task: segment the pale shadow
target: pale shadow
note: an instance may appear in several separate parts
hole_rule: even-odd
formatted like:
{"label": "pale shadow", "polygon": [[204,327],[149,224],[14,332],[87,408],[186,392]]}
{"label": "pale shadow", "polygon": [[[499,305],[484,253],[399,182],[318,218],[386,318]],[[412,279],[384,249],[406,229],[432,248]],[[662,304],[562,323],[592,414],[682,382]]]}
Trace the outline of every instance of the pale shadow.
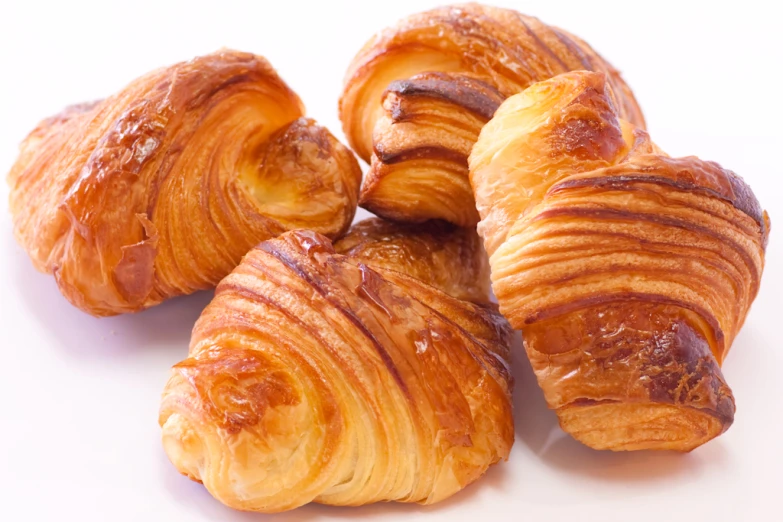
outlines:
{"label": "pale shadow", "polygon": [[625,452],[597,451],[585,446],[568,436],[564,436],[551,444],[541,456],[546,463],[570,473],[577,473],[591,479],[609,482],[669,482],[672,477],[686,475],[697,476],[705,472],[708,467],[722,467],[721,463],[727,458],[726,450],[720,440],[715,440],[691,453],[682,453],[671,451],[647,451]]}
{"label": "pale shadow", "polygon": [[212,298],[213,292],[207,291],[172,299],[142,312],[105,318],[95,318],[71,305],[61,294],[52,276],[37,272],[24,252],[15,246],[10,249],[9,262],[14,273],[12,284],[21,298],[19,305],[28,308],[30,316],[35,318],[54,344],[60,345],[67,355],[80,358],[113,357],[128,357],[142,350],[165,350],[186,356],[192,328],[200,313]]}
{"label": "pale shadow", "polygon": [[533,454],[539,455],[553,436],[562,434],[555,413],[548,408],[542,392],[539,387],[531,366],[522,345],[521,334],[516,333],[512,347],[512,369],[515,380],[513,397],[516,443],[526,445]]}

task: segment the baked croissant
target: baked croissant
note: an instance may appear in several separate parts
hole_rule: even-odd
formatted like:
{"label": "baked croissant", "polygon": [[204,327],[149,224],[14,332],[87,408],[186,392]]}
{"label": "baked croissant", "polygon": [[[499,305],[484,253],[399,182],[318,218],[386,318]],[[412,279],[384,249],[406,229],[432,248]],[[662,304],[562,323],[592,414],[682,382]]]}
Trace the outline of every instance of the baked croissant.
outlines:
{"label": "baked croissant", "polygon": [[475,226],[479,219],[469,181],[467,159],[480,130],[505,98],[522,91],[531,84],[567,71],[584,69],[605,72],[618,98],[620,115],[640,127],[644,127],[643,116],[631,92],[616,70],[580,39],[566,32],[514,11],[474,4],[439,8],[411,16],[377,35],[362,48],[349,67],[340,104],[340,115],[349,143],[360,157],[371,164],[360,194],[360,205],[378,215],[401,221],[421,222],[430,219],[443,219],[462,226]]}
{"label": "baked croissant", "polygon": [[[215,297],[195,325],[188,358],[174,367],[163,396],[160,417],[164,449],[175,467],[190,478],[202,482],[213,496],[234,509],[270,512],[288,510],[312,501],[335,505],[359,505],[379,501],[434,503],[448,497],[480,477],[491,464],[507,457],[514,438],[508,361],[511,330],[494,305],[479,305],[456,299],[407,273],[437,281],[447,289],[475,270],[472,264],[456,265],[452,283],[433,271],[442,267],[437,255],[413,248],[396,270],[397,248],[412,243],[387,229],[377,234],[360,225],[358,243],[373,243],[373,259],[339,255],[326,237],[309,231],[291,231],[250,251],[239,266],[218,285]],[[424,235],[411,241],[423,245]],[[464,241],[455,237],[436,241]]]}
{"label": "baked croissant", "polygon": [[550,408],[556,411],[563,429],[592,448],[617,450],[668,449],[688,451],[723,433],[733,421],[735,402],[720,367],[759,289],[770,223],[748,185],[735,173],[694,157],[669,158],[652,143],[647,133],[624,119],[606,75],[574,71],[540,83],[506,100],[483,130],[470,156],[470,174],[481,219],[478,228],[490,257],[493,286],[501,311],[514,328],[522,329],[526,350]]}
{"label": "baked croissant", "polygon": [[227,50],[149,73],[106,100],[70,107],[60,114],[41,122],[22,144],[20,155],[8,177],[16,237],[39,270],[53,274],[62,293],[76,306],[96,316],[138,311],[175,296],[213,287],[238,264],[242,256],[257,243],[290,229],[306,227],[335,238],[345,232],[354,216],[362,172],[352,154],[325,129],[302,117],[304,105],[263,57]]}

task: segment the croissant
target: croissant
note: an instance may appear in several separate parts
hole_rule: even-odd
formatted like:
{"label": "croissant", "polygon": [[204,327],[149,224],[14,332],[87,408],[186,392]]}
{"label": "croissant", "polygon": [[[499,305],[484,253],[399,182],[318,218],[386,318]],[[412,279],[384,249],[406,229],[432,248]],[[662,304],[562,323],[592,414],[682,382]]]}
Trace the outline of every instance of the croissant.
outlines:
{"label": "croissant", "polygon": [[9,175],[11,209],[17,239],[28,253],[37,269],[53,274],[64,297],[84,311],[99,316],[142,310],[168,298],[212,287],[231,271],[253,245],[291,229],[305,227],[335,238],[345,232],[354,216],[362,172],[352,154],[325,129],[302,117],[304,105],[263,57],[227,50],[149,73],[103,101],[74,106],[40,123],[22,144],[20,155]]}
{"label": "croissant", "polygon": [[621,116],[643,129],[644,119],[632,93],[616,70],[580,39],[566,32],[511,10],[472,4],[439,8],[411,16],[375,36],[362,48],[349,67],[340,104],[340,115],[349,143],[362,159],[371,164],[360,193],[360,206],[380,216],[401,221],[421,222],[431,219],[443,219],[461,226],[474,227],[479,220],[469,180],[467,159],[481,129],[506,97],[520,92],[530,85],[567,71],[584,69],[604,72],[615,91]]}
{"label": "croissant", "polygon": [[[507,458],[514,439],[508,358],[511,330],[494,305],[478,305],[451,297],[427,283],[429,278],[450,289],[475,269],[472,263],[450,266],[458,273],[452,282],[433,272],[444,265],[424,247],[425,234],[410,240],[375,222],[357,228],[358,239],[349,233],[343,244],[363,245],[362,252],[373,252],[372,259],[337,253],[327,237],[308,231],[293,231],[261,244],[247,254],[239,266],[218,285],[215,297],[195,325],[188,358],[174,367],[163,396],[160,417],[164,449],[178,471],[203,484],[214,497],[233,508],[265,512],[284,511],[312,501],[335,505],[359,505],[379,501],[434,503],[452,495],[480,477],[492,463]],[[441,243],[465,240],[446,234],[435,248],[454,249]],[[397,268],[398,248],[406,249],[415,244]]]}
{"label": "croissant", "polygon": [[549,406],[556,411],[562,428],[589,447],[616,450],[665,449],[689,451],[724,432],[732,424],[736,404],[720,367],[759,289],[770,223],[749,187],[737,174],[696,157],[670,158],[652,143],[647,133],[623,118],[606,75],[574,71],[537,84],[506,100],[483,130],[470,156],[470,177],[481,219],[478,228],[490,257],[493,288],[504,316],[523,333],[525,348]]}

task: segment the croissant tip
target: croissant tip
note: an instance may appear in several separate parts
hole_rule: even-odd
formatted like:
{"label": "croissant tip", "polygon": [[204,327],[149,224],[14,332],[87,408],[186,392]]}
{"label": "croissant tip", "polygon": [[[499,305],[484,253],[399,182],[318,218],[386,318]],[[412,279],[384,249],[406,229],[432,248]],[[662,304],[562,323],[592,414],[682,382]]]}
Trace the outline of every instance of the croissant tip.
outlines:
{"label": "croissant tip", "polygon": [[161,438],[164,451],[177,470],[183,475],[194,481],[201,483],[206,456],[204,442],[195,426],[183,415],[179,413],[172,413],[163,421]]}

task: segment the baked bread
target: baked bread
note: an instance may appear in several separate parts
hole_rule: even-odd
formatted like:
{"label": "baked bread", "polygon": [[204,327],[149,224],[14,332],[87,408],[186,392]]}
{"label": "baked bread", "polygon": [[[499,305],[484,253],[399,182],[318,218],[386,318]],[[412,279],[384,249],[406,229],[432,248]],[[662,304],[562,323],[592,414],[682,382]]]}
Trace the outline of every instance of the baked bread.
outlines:
{"label": "baked bread", "polygon": [[71,107],[39,124],[22,144],[20,155],[8,177],[15,234],[38,270],[53,274],[63,295],[85,312],[101,316],[141,310],[174,296],[213,287],[239,263],[242,255],[259,242],[291,229],[305,227],[335,238],[346,231],[355,213],[361,174],[356,158],[325,129],[302,117],[305,107],[264,58],[234,51],[224,51],[151,72],[105,100]]}
{"label": "baked bread", "polygon": [[478,229],[490,257],[493,286],[501,311],[514,328],[522,329],[527,353],[550,408],[556,411],[563,429],[592,448],[619,450],[656,449],[691,450],[725,431],[732,423],[736,405],[720,367],[759,289],[770,220],[742,178],[714,163],[693,157],[670,158],[652,143],[647,133],[621,117],[620,107],[605,74],[581,71],[564,74],[535,85],[506,100],[483,130],[470,156],[470,174],[481,219]]}
{"label": "baked bread", "polygon": [[340,115],[349,143],[362,159],[371,164],[360,194],[360,205],[379,216],[401,221],[422,222],[431,219],[443,219],[464,227],[473,227],[479,220],[468,178],[467,158],[480,130],[503,100],[534,83],[567,71],[584,69],[605,72],[616,93],[620,115],[640,127],[645,127],[642,114],[631,92],[616,70],[583,41],[564,31],[512,10],[472,4],[439,8],[413,15],[376,35],[361,49],[349,67],[340,104]]}
{"label": "baked bread", "polygon": [[[216,294],[194,327],[189,357],[174,367],[163,396],[160,417],[165,451],[178,471],[204,484],[211,494],[233,509],[278,513],[312,501],[336,505],[357,505],[380,501],[433,503],[449,497],[480,477],[492,463],[507,458],[514,438],[508,361],[511,330],[494,305],[479,305],[456,299],[405,272],[424,278],[443,265],[424,249],[411,249],[399,270],[390,268],[399,257],[397,247],[406,244],[399,233],[390,241],[391,230],[375,235],[360,225],[363,244],[376,241],[371,260],[337,254],[327,237],[308,231],[294,231],[258,245],[217,288]],[[447,289],[456,287],[440,274],[434,279]],[[474,267],[469,263],[454,270],[473,273]],[[421,246],[425,240],[421,235],[413,241]],[[455,273],[455,282],[467,276]]]}

